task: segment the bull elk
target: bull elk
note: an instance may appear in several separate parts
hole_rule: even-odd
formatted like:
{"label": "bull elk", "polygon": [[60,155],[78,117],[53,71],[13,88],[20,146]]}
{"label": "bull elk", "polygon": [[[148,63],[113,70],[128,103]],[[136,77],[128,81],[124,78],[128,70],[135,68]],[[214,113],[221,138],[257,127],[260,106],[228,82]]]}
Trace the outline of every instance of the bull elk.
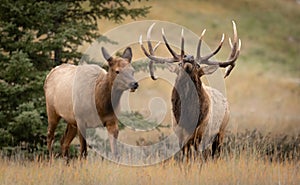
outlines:
{"label": "bull elk", "polygon": [[[212,156],[220,152],[221,146],[229,119],[229,107],[226,98],[217,90],[211,87],[204,85],[200,79],[202,76],[212,74],[219,68],[226,68],[224,79],[230,74],[235,65],[241,49],[241,41],[237,35],[236,25],[234,21],[232,21],[234,34],[232,43],[229,37],[229,43],[231,47],[231,52],[227,61],[221,62],[212,60],[211,58],[218,53],[222,46],[224,41],[224,33],[217,48],[211,53],[206,56],[202,56],[200,52],[204,34],[206,30],[203,31],[199,39],[198,45],[195,59],[193,55],[185,54],[184,47],[184,42],[183,29],[181,36],[181,53],[177,54],[170,46],[167,40],[163,28],[162,31],[162,37],[166,46],[172,57],[168,58],[160,57],[153,55],[156,47],[152,47],[150,39],[151,31],[154,25],[153,23],[149,28],[147,34],[147,39],[148,51],[144,48],[142,41],[142,36],[140,36],[139,43],[144,53],[150,60],[149,66],[152,79],[156,80],[153,69],[153,63],[165,63],[171,66],[171,63],[179,63],[174,68],[173,64],[171,70],[177,74],[174,87],[172,91],[172,108],[176,123],[175,132],[179,140],[179,146],[183,148],[183,153],[188,154],[192,145],[196,151],[204,151],[208,146],[212,147]],[[195,88],[195,92],[191,90]]]}
{"label": "bull elk", "polygon": [[47,146],[51,157],[52,151],[52,146],[54,138],[54,133],[60,119],[63,118],[67,123],[67,128],[61,140],[62,155],[67,158],[70,144],[78,132],[80,143],[80,157],[86,157],[87,153],[87,145],[85,137],[86,132],[86,128],[98,127],[102,124],[107,130],[109,134],[110,145],[112,153],[116,155],[116,139],[118,136],[118,120],[114,112],[117,108],[123,91],[130,89],[133,91],[138,88],[138,84],[134,78],[134,70],[131,65],[132,51],[130,47],[126,48],[122,57],[112,57],[102,46],[102,53],[109,65],[108,72],[97,65],[86,64],[77,66],[69,64],[63,64],[52,69],[46,78],[44,86],[48,119]]}

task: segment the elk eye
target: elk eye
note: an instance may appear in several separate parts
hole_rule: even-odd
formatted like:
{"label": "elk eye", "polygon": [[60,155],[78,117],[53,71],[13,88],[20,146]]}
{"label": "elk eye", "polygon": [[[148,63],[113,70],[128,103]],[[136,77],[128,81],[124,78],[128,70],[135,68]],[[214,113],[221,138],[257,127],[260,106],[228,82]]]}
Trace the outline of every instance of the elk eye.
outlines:
{"label": "elk eye", "polygon": [[119,74],[119,71],[116,71],[116,74]]}

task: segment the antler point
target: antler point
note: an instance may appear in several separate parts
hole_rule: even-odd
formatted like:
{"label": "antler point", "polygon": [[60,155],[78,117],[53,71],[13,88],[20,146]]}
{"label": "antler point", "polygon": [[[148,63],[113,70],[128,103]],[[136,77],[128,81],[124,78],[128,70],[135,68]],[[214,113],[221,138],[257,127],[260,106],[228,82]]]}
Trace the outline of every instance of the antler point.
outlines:
{"label": "antler point", "polygon": [[200,38],[202,38],[204,35],[206,31],[206,29],[204,29],[201,34]]}
{"label": "antler point", "polygon": [[232,49],[233,47],[233,46],[230,36],[229,38],[229,44]]}
{"label": "antler point", "polygon": [[160,29],[162,30],[162,35],[165,35],[164,28]]}
{"label": "antler point", "polygon": [[140,45],[142,45],[142,35],[140,35],[139,40]]}
{"label": "antler point", "polygon": [[234,20],[232,20],[232,23],[235,28],[236,26],[236,24]]}
{"label": "antler point", "polygon": [[238,39],[237,32],[236,25],[234,21],[232,21],[233,27],[234,38],[233,39],[236,44],[237,41],[237,37]]}
{"label": "antler point", "polygon": [[147,40],[150,40],[151,36],[150,37],[151,33],[151,32],[153,28],[156,23],[154,23],[148,28],[147,35]]}
{"label": "antler point", "polygon": [[223,43],[225,38],[225,34],[223,32],[222,36],[221,43]]}

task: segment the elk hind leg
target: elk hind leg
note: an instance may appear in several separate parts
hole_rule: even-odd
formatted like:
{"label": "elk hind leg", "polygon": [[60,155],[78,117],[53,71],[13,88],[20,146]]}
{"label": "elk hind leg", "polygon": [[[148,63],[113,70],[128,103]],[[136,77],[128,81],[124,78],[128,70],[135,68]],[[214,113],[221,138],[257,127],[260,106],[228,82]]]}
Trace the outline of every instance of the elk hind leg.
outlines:
{"label": "elk hind leg", "polygon": [[223,141],[223,138],[221,134],[219,132],[216,136],[214,141],[212,145],[212,158],[219,157],[221,152],[221,145]]}
{"label": "elk hind leg", "polygon": [[186,143],[186,144],[182,149],[182,156],[183,154],[182,159],[182,161],[188,163],[189,163],[189,161],[192,155],[191,154],[192,150],[191,149],[191,145],[190,143]]}
{"label": "elk hind leg", "polygon": [[60,119],[60,115],[59,117],[55,112],[56,111],[51,111],[48,109],[47,108],[48,120],[47,137],[47,147],[49,152],[49,156],[51,160],[52,158],[52,146],[54,141],[54,137],[55,131],[57,127],[58,123]]}
{"label": "elk hind leg", "polygon": [[70,145],[75,136],[76,136],[77,132],[77,127],[71,124],[67,124],[67,127],[65,132],[61,140],[61,142],[62,156],[65,157],[68,161],[69,157],[69,151]]}
{"label": "elk hind leg", "polygon": [[87,156],[87,143],[85,138],[86,134],[86,130],[84,129],[78,129],[78,132],[80,144],[80,159],[84,158],[85,160]]}
{"label": "elk hind leg", "polygon": [[217,134],[212,146],[212,155],[213,159],[216,155],[216,157],[220,157],[221,151],[221,149],[225,133],[226,127],[229,121],[230,113],[229,115],[229,110],[227,109],[223,120],[221,125],[219,133]]}

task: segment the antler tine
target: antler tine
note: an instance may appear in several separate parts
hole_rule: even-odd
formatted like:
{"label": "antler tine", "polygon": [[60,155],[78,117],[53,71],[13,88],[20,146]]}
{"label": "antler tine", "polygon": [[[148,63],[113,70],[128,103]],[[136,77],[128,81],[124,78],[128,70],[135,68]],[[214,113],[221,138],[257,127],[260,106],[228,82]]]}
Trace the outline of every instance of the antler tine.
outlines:
{"label": "antler tine", "polygon": [[143,44],[142,38],[142,34],[139,38],[139,43],[141,47],[142,50],[146,56],[150,59],[149,66],[150,74],[152,79],[154,80],[158,79],[154,76],[154,68],[153,64],[154,62],[161,63],[169,63],[178,62],[178,58],[177,57],[171,58],[156,57],[154,54],[155,51],[158,47],[160,43],[160,41],[153,49],[151,42],[151,34],[152,28],[153,28],[155,24],[152,24],[149,28],[147,32],[147,41],[149,52],[146,49]]}
{"label": "antler tine", "polygon": [[241,40],[239,39],[238,38],[237,32],[236,25],[234,21],[232,21],[233,29],[233,44],[232,42],[230,38],[229,37],[229,42],[231,49],[232,50],[230,55],[228,61],[220,64],[220,67],[227,67],[229,64],[229,67],[227,68],[226,69],[224,77],[225,78],[229,75],[235,66],[235,62],[237,59],[239,55],[241,47]]}
{"label": "antler tine", "polygon": [[185,54],[184,49],[184,29],[182,29],[181,36],[181,60],[183,58]]}
{"label": "antler tine", "polygon": [[149,54],[143,45],[142,40],[142,34],[139,39],[139,43],[141,47],[141,48],[146,56],[151,60],[152,60],[158,63],[171,63],[176,62],[178,61],[173,58],[167,58],[157,57],[153,55]]}
{"label": "antler tine", "polygon": [[229,75],[234,67],[235,67],[235,62],[237,59],[239,55],[241,47],[241,41],[239,38],[239,46],[237,50],[236,54],[232,59],[232,60],[228,62],[231,62],[231,66],[230,64],[228,68],[226,68],[226,69],[224,77],[225,79],[228,75],[229,77]]}
{"label": "antler tine", "polygon": [[[149,65],[149,67],[150,75],[153,80],[157,80],[159,78],[155,77],[154,72],[154,66],[153,65],[154,61],[152,60],[150,60]],[[154,53],[160,44],[162,42],[159,41],[155,46],[153,49],[153,55]]]}
{"label": "antler tine", "polygon": [[159,78],[155,77],[154,72],[153,60],[150,60],[149,65],[150,77],[151,75],[152,80],[156,80]]}
{"label": "antler tine", "polygon": [[159,41],[155,46],[153,49],[154,53],[155,52],[157,48],[158,48],[161,43],[161,41]]}
{"label": "antler tine", "polygon": [[151,32],[153,28],[155,25],[155,23],[154,23],[148,28],[147,35],[147,42],[149,51],[151,55],[154,55],[154,53],[152,45],[150,40],[151,38]]}
{"label": "antler tine", "polygon": [[239,55],[241,47],[241,42],[240,38],[238,44],[239,46],[237,50],[236,48],[236,52],[230,57],[229,58],[226,62],[220,62],[212,61],[212,63],[218,63],[220,67],[227,67],[229,65],[233,65],[233,64],[237,59]]}
{"label": "antler tine", "polygon": [[162,29],[162,36],[166,46],[169,51],[173,57],[175,59],[179,60],[178,56],[170,46],[166,38],[165,33],[163,27]]}
{"label": "antler tine", "polygon": [[233,46],[230,36],[229,38],[229,44],[232,49],[233,47]]}
{"label": "antler tine", "polygon": [[217,48],[210,54],[202,58],[204,59],[201,60],[206,61],[207,61],[212,57],[218,53],[222,46],[223,45],[225,36],[223,32],[221,40]]}
{"label": "antler tine", "polygon": [[150,55],[145,48],[142,42],[142,35],[140,35],[139,39],[139,43],[141,47],[141,48],[146,56],[149,57],[150,57]]}
{"label": "antler tine", "polygon": [[[139,41],[141,48],[146,56],[151,59],[149,63],[149,67],[150,75],[153,80],[157,80],[157,79],[154,74],[154,70],[153,61],[151,58],[151,56],[147,51],[143,45],[142,40],[142,35],[140,35]],[[150,41],[149,42],[150,38],[148,36],[148,45],[150,52],[154,53],[153,52],[152,45]]]}
{"label": "antler tine", "polygon": [[205,28],[202,32],[201,36],[200,36],[197,48],[196,59],[196,61],[198,61],[202,60],[201,54],[201,50],[202,40],[204,35],[206,31],[206,30]]}
{"label": "antler tine", "polygon": [[224,78],[226,78],[230,73],[235,66],[235,62],[237,59],[239,55],[241,47],[241,40],[239,39],[238,38],[237,32],[236,25],[234,21],[232,21],[233,29],[233,43],[229,37],[229,43],[231,48],[231,52],[228,59],[224,62],[212,61],[210,59],[211,57],[218,53],[218,52],[221,48],[224,41],[224,35],[223,33],[222,38],[217,48],[210,54],[205,57],[201,57],[200,52],[201,44],[204,33],[202,31],[202,34],[200,38],[197,50],[197,54],[196,61],[201,64],[214,65],[220,65],[218,66],[224,68],[228,67],[226,70]]}
{"label": "antler tine", "polygon": [[233,44],[230,38],[229,39],[229,43],[232,50],[231,54],[230,54],[229,58],[232,58],[236,55],[237,49],[238,38],[237,33],[236,25],[234,21],[232,21],[233,27],[233,31],[234,35],[233,40]]}
{"label": "antler tine", "polygon": [[236,25],[233,19],[232,21],[233,26],[234,38],[234,42],[237,42],[238,38],[237,33]]}

